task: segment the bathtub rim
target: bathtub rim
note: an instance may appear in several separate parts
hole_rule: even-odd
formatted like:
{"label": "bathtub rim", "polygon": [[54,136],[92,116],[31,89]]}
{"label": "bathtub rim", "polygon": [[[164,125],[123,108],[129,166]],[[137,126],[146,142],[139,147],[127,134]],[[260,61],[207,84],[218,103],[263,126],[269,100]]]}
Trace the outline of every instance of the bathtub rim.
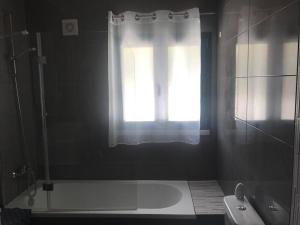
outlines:
{"label": "bathtub rim", "polygon": [[[104,181],[115,182],[130,183],[137,184],[137,187],[139,182],[144,183],[157,183],[166,184],[171,186],[176,185],[182,185],[188,192],[184,194],[186,198],[190,201],[191,209],[189,213],[176,214],[170,213],[147,213],[147,211],[152,211],[148,209],[143,209],[138,212],[138,210],[111,210],[107,211],[103,210],[79,210],[57,209],[42,209],[32,210],[32,217],[61,217],[68,218],[72,217],[77,218],[85,217],[98,218],[96,217],[103,218],[157,218],[166,219],[170,218],[179,219],[195,219],[196,215],[191,194],[191,191],[189,186],[188,181],[184,180],[112,180],[108,179],[104,180],[79,180],[69,179],[67,180],[52,180],[53,183],[96,183],[100,183]],[[15,201],[21,199],[26,196],[27,191],[26,190],[19,195],[6,206],[10,205]],[[39,188],[45,180],[38,180]],[[157,209],[161,211],[168,208]]]}

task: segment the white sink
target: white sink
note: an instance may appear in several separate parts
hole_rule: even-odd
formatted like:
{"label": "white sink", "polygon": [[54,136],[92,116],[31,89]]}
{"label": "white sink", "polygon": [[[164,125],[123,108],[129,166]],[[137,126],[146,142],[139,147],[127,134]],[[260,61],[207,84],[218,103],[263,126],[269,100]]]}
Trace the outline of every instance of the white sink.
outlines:
{"label": "white sink", "polygon": [[224,200],[226,213],[230,220],[234,225],[264,225],[264,223],[253,207],[251,205],[245,197],[245,201],[238,200],[235,195],[230,195],[232,196],[228,196],[224,197]]}

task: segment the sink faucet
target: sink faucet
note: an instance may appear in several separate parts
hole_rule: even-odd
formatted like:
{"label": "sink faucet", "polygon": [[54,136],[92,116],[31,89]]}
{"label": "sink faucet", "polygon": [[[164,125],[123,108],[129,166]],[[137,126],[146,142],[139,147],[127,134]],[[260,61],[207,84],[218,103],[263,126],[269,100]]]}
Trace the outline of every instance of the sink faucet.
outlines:
{"label": "sink faucet", "polygon": [[234,193],[237,199],[239,200],[244,201],[245,193],[245,188],[243,183],[238,183],[235,188],[235,189]]}

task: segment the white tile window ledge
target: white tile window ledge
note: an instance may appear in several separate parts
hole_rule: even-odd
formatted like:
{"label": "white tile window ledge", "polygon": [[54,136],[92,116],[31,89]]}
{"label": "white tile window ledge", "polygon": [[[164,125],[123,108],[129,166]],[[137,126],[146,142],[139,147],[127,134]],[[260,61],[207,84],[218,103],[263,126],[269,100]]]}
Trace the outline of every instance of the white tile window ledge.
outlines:
{"label": "white tile window ledge", "polygon": [[210,130],[200,130],[200,135],[202,136],[206,136],[210,135]]}

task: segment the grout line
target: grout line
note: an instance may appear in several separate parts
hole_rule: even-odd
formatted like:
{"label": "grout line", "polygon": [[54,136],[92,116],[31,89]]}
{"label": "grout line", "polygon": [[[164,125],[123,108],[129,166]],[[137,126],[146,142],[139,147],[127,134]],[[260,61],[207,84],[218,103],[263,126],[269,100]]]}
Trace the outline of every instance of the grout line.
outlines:
{"label": "grout line", "polygon": [[250,78],[265,77],[269,78],[276,77],[295,77],[298,75],[251,75],[247,77]]}
{"label": "grout line", "polygon": [[227,43],[232,41],[232,40],[237,38],[243,35],[250,30],[247,28],[245,28],[245,30],[240,32],[240,33],[237,34],[231,37],[226,40],[224,40],[225,44],[227,44]]}
{"label": "grout line", "polygon": [[249,126],[259,131],[267,136],[276,140],[279,142],[280,142],[288,147],[293,149],[293,146],[282,140],[270,134],[269,134],[262,130],[258,128],[253,125],[248,123],[249,122],[246,122],[248,126]]}
{"label": "grout line", "polygon": [[[252,127],[253,128],[262,133],[270,138],[272,138],[280,142],[290,148],[293,148],[293,146],[284,141],[279,138],[276,137],[272,135],[267,133],[261,129],[255,126],[244,120],[234,116],[234,118],[248,126]],[[246,137],[248,136],[246,132],[246,136],[247,135]]]}

